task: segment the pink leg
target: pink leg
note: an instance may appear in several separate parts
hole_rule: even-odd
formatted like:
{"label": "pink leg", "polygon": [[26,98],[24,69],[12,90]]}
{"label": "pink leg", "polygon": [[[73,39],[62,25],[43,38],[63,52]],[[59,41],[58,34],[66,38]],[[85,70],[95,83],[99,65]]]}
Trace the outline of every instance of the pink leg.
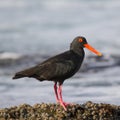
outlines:
{"label": "pink leg", "polygon": [[66,106],[70,104],[64,102],[62,98],[62,83],[59,83],[59,86],[57,88],[57,82],[55,82],[54,87],[55,94],[57,102],[59,102],[62,107],[63,107],[65,111],[67,110]]}
{"label": "pink leg", "polygon": [[59,102],[59,100],[57,90],[57,83],[56,81],[54,85],[55,97],[56,97],[56,101]]}
{"label": "pink leg", "polygon": [[63,84],[59,83],[58,92],[60,105],[61,104],[65,110],[67,110],[66,108],[66,104],[67,103],[63,102],[62,95],[62,85]]}

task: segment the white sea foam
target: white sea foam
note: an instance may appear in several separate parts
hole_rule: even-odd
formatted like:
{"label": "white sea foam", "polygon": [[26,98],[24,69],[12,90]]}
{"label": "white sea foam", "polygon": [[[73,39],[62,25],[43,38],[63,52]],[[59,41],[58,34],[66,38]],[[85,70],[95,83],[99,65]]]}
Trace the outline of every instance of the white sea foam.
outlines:
{"label": "white sea foam", "polygon": [[1,60],[8,59],[18,59],[22,56],[20,54],[7,52],[2,52],[4,53],[0,53],[0,58]]}

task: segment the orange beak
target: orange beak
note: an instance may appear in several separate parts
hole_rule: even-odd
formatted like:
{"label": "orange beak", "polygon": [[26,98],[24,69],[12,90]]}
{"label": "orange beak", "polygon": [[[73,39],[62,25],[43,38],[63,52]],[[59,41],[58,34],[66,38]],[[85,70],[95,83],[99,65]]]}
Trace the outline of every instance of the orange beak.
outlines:
{"label": "orange beak", "polygon": [[88,49],[93,52],[99,56],[102,56],[102,53],[101,53],[93,48],[93,47],[88,44],[84,44],[84,47]]}

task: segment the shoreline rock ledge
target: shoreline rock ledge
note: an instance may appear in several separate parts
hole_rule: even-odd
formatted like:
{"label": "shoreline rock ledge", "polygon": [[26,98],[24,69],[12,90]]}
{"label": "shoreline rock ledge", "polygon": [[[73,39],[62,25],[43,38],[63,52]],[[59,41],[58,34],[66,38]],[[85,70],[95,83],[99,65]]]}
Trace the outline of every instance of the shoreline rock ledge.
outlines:
{"label": "shoreline rock ledge", "polygon": [[89,101],[85,103],[80,105],[81,104],[76,104],[68,106],[67,108],[68,110],[66,111],[58,104],[49,103],[45,104],[47,103],[36,104],[32,106],[27,104],[23,104],[18,106],[12,106],[14,107],[0,109],[0,120],[120,120],[120,106],[108,104],[100,103],[94,103],[90,101]]}

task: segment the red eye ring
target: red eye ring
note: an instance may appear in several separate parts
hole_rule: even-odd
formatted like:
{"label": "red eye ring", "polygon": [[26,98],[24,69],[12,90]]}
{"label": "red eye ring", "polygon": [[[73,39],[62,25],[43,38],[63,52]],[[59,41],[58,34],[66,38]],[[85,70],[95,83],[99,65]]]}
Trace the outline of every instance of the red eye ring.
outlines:
{"label": "red eye ring", "polygon": [[83,38],[82,40],[80,37],[79,42],[83,42]]}

